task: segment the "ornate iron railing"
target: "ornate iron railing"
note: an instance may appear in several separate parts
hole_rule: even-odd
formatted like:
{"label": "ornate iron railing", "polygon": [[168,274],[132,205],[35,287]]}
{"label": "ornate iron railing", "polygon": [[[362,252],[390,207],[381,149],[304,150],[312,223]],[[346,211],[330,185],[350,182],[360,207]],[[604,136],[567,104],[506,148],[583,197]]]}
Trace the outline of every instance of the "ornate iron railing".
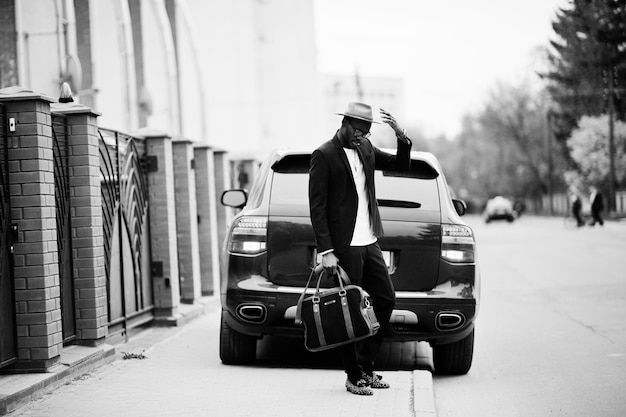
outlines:
{"label": "ornate iron railing", "polygon": [[[99,128],[103,222],[105,247],[105,257],[107,281],[107,290],[109,297],[109,318],[111,322],[124,318],[148,308],[152,301],[147,295],[152,290],[146,287],[146,278],[150,273],[145,266],[148,259],[143,259],[146,249],[147,225],[144,224],[147,214],[148,201],[146,177],[141,165],[142,157],[145,153],[145,141],[117,131]],[[120,295],[121,312],[115,310],[111,305],[117,301],[110,298]],[[113,265],[113,248],[118,248],[120,265]],[[120,273],[120,292],[112,291],[118,278],[112,275]],[[128,269],[132,270],[133,277],[126,276]],[[127,244],[130,250],[124,250]],[[125,265],[130,260],[131,266]],[[114,238],[117,234],[119,241]]]}
{"label": "ornate iron railing", "polygon": [[52,118],[53,150],[56,213],[57,239],[59,270],[59,278],[61,293],[61,302],[63,321],[63,331],[64,341],[68,342],[75,337],[75,325],[73,271],[72,238],[71,232],[70,177],[68,161],[69,154],[66,117],[62,115],[54,114]]}

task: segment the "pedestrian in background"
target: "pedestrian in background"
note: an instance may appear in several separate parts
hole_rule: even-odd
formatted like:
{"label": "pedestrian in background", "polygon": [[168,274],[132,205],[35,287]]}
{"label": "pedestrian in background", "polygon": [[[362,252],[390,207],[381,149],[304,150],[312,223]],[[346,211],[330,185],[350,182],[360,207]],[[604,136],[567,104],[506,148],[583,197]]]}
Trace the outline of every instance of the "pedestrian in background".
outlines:
{"label": "pedestrian in background", "polygon": [[380,327],[378,333],[357,344],[353,343],[338,347],[347,376],[346,389],[353,394],[373,395],[371,388],[389,388],[389,384],[374,372],[374,360],[380,349],[384,338],[394,334],[389,322],[395,303],[395,292],[378,241],[383,233],[375,192],[374,170],[407,171],[410,166],[411,141],[392,115],[380,108],[381,120],[393,129],[397,138],[397,150],[395,155],[384,152],[373,146],[369,140],[371,124],[380,122],[374,121],[371,106],[362,103],[352,102],[344,113],[336,113],[344,116],[340,127],[332,139],[324,143],[314,151],[311,157],[309,187],[310,215],[315,234],[318,253],[322,255],[321,263],[327,273],[336,275],[338,264],[344,269],[353,284],[361,286],[370,296]]}
{"label": "pedestrian in background", "polygon": [[573,215],[577,222],[577,226],[580,227],[584,225],[584,222],[581,215],[582,206],[582,202],[580,198],[576,192],[573,192],[571,198],[572,201],[571,206],[572,215]]}
{"label": "pedestrian in background", "polygon": [[590,225],[593,226],[597,223],[603,225],[604,223],[601,214],[604,208],[604,205],[602,195],[598,191],[596,187],[591,187],[591,194],[590,198],[592,219],[591,220]]}

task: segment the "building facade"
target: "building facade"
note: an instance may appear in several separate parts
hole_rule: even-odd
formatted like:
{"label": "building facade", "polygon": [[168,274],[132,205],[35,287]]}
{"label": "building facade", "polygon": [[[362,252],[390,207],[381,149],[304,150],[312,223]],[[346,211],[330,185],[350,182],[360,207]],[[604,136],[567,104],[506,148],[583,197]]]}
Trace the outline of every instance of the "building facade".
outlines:
{"label": "building facade", "polygon": [[313,0],[236,1],[222,0],[73,0],[1,0],[3,26],[10,29],[1,33],[2,57],[0,88],[17,85],[55,97],[63,80],[69,83],[78,101],[100,113],[100,125],[131,132],[144,127],[158,129],[195,141],[222,148],[234,155],[259,155],[277,147],[315,143],[319,137],[320,97],[317,73],[313,18]]}

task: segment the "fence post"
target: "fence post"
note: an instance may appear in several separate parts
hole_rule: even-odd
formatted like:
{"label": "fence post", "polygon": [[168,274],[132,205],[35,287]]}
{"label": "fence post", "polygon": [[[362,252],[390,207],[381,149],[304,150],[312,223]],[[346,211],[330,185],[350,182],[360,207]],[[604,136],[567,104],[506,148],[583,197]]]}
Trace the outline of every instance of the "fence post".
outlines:
{"label": "fence post", "polygon": [[146,153],[148,164],[148,195],[150,239],[151,245],[153,290],[154,294],[155,318],[156,323],[175,324],[179,317],[180,298],[178,253],[176,219],[176,205],[174,185],[174,174],[172,140],[166,133],[157,131],[141,131],[133,134],[146,139]]}
{"label": "fence post", "polygon": [[15,370],[48,371],[59,362],[63,342],[57,240],[52,128],[51,123],[50,104],[54,99],[17,87],[10,87],[0,91],[0,102],[6,105],[7,117],[15,119],[15,129],[8,132],[9,147],[8,152],[8,163],[12,222],[18,227],[14,242],[14,286],[15,290],[18,361],[12,365]]}
{"label": "fence post", "polygon": [[214,149],[215,186],[217,225],[217,238],[220,245],[224,243],[227,233],[227,229],[231,219],[231,209],[226,207],[221,204],[221,194],[228,188],[230,188],[229,164],[225,150]]}
{"label": "fence post", "polygon": [[219,249],[217,229],[216,194],[216,177],[213,150],[208,146],[195,146],[194,151],[197,208],[198,214],[198,228],[200,259],[201,287],[202,295],[212,295],[219,291]]}
{"label": "fence post", "polygon": [[191,304],[201,296],[200,271],[198,235],[196,188],[194,169],[195,165],[193,147],[193,143],[188,140],[177,140],[172,143],[173,152],[176,210],[176,224],[178,235],[180,289],[181,301]]}
{"label": "fence post", "polygon": [[102,194],[100,176],[99,138],[97,120],[99,114],[84,106],[72,103],[52,104],[52,111],[66,116],[68,130],[70,202],[72,223],[73,275],[75,294],[76,332],[77,341],[81,344],[93,346],[104,342],[108,328],[106,277],[104,246],[102,203]]}

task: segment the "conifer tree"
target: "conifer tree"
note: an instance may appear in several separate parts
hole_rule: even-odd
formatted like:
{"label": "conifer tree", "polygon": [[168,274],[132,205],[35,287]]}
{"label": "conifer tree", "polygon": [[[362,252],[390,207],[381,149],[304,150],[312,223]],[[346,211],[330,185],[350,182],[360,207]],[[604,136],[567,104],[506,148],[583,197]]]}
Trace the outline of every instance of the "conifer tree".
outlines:
{"label": "conifer tree", "polygon": [[626,101],[624,97],[626,93],[626,0],[570,0],[568,7],[560,9],[553,23],[553,28],[557,38],[551,42],[552,49],[548,55],[550,69],[547,74],[543,74],[549,81],[548,91],[557,106],[555,110],[555,138],[562,143],[568,138],[582,116],[596,116],[608,113],[612,93],[616,119],[624,120],[626,111]]}

